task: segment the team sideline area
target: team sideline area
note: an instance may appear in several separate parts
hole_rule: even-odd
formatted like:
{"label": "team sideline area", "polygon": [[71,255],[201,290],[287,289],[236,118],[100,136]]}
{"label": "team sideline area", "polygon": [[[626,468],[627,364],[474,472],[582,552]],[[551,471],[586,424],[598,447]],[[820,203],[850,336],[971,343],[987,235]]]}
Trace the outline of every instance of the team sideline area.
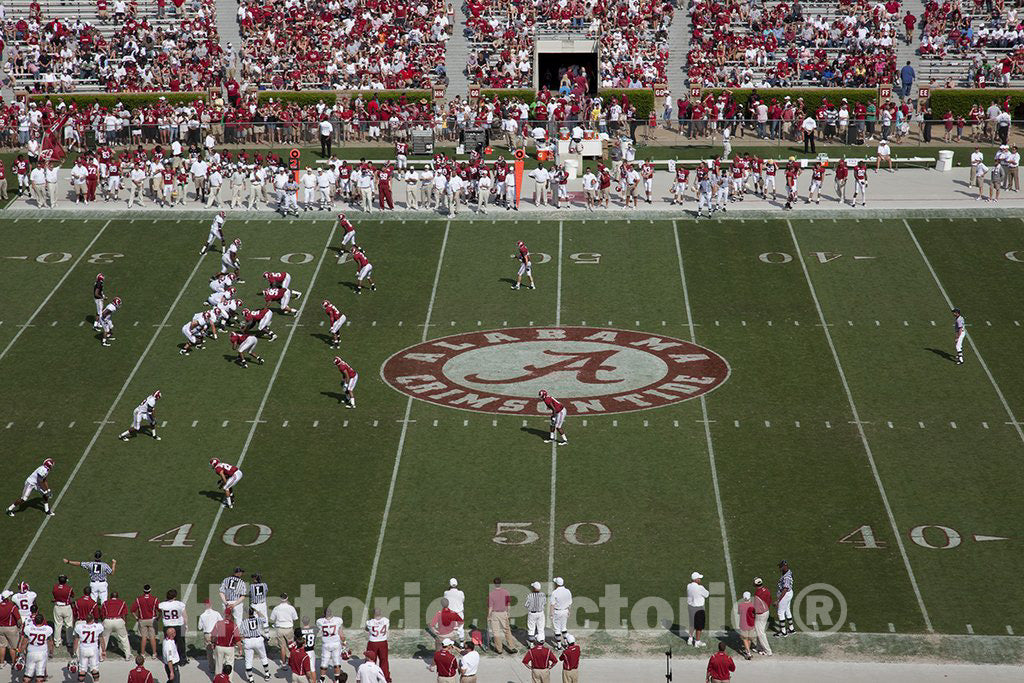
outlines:
{"label": "team sideline area", "polygon": [[[198,618],[208,597],[223,617],[222,593],[243,586],[259,617],[287,594],[302,622],[342,618],[347,658],[327,679],[355,678],[376,609],[389,620],[394,681],[429,681],[437,644],[482,641],[479,681],[530,680],[522,660],[531,635],[562,655],[570,635],[579,647],[581,680],[657,681],[674,665],[676,680],[697,680],[721,641],[735,660],[737,680],[1011,680],[1024,662],[1019,475],[1024,438],[1024,382],[1019,353],[1024,327],[1018,293],[1024,267],[1024,226],[1015,192],[994,203],[976,201],[965,170],[910,170],[871,172],[867,207],[842,207],[826,185],[822,205],[799,203],[792,212],[752,197],[707,220],[670,205],[667,186],[658,187],[660,207],[559,212],[552,208],[443,215],[322,211],[282,219],[267,211],[125,210],[102,202],[43,211],[19,199],[0,218],[0,276],[7,289],[0,330],[4,506],[24,497],[3,520],[0,578],[52,622],[51,588],[64,573],[78,598],[98,573],[62,563],[100,558],[114,569],[101,588],[132,605],[147,584],[160,602],[174,589],[187,614],[184,683],[210,679]],[[745,607],[761,587],[769,592],[767,653],[745,661]],[[491,652],[495,577],[509,593],[510,655]],[[707,589],[704,636],[696,632],[686,600],[691,579]],[[122,680],[130,668],[114,640],[102,680]],[[50,662],[49,679],[69,681],[67,635]],[[300,680],[281,660],[271,628],[269,677]],[[127,617],[132,656],[140,646],[134,617]],[[145,665],[164,683],[163,664],[149,659]],[[320,663],[323,630],[310,642]],[[232,681],[246,681],[240,656]],[[529,614],[543,597],[543,620]]]}

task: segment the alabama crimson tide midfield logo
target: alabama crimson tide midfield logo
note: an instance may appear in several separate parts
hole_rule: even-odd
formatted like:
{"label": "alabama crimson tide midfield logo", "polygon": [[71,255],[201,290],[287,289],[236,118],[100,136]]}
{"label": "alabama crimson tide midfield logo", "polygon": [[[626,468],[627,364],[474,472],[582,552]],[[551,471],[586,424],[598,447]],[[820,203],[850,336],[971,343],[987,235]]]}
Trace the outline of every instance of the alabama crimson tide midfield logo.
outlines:
{"label": "alabama crimson tide midfield logo", "polygon": [[396,390],[421,400],[458,409],[497,414],[546,414],[536,395],[544,388],[568,406],[570,414],[613,414],[655,408],[695,398],[721,386],[731,371],[725,359],[707,348],[683,340],[637,331],[587,327],[531,327],[471,332],[434,339],[405,349],[387,359],[381,369],[381,377]]}

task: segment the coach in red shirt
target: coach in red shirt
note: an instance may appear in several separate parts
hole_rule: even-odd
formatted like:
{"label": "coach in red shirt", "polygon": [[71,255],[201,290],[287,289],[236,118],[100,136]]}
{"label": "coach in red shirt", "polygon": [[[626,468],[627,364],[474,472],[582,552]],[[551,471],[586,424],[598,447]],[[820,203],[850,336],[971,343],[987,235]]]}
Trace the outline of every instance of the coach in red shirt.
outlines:
{"label": "coach in red shirt", "polygon": [[311,667],[311,663],[309,655],[297,640],[290,643],[290,652],[288,660],[288,665],[293,675],[292,683],[295,683],[303,677],[307,679],[309,683],[314,683],[315,678]]}
{"label": "coach in red shirt", "polygon": [[84,620],[88,613],[98,617],[97,602],[90,596],[91,590],[88,586],[83,589],[83,595],[74,602],[74,615],[76,620]]}
{"label": "coach in red shirt", "polygon": [[151,593],[151,586],[147,583],[143,588],[143,594],[138,596],[133,603],[129,611],[137,618],[138,632],[140,639],[140,655],[146,655],[146,642],[150,643],[153,657],[158,657],[154,624],[157,607],[159,602]]}
{"label": "coach in red shirt", "polygon": [[441,648],[436,651],[433,660],[436,670],[438,683],[454,683],[459,672],[459,663],[457,657],[452,651],[454,643],[451,639],[446,638],[442,641]]}
{"label": "coach in red shirt", "polygon": [[229,608],[225,613],[225,617],[216,623],[210,636],[210,640],[214,647],[214,667],[215,671],[221,671],[226,664],[233,664],[235,656],[235,651],[242,641],[238,626],[231,618],[232,612]]}
{"label": "coach in red shirt", "polygon": [[64,628],[68,628],[68,641],[73,640],[74,619],[71,605],[74,593],[66,575],[60,575],[57,582],[52,589],[54,629],[54,644],[56,648],[62,647],[62,636]]}
{"label": "coach in red shirt", "polygon": [[17,649],[19,642],[21,621],[18,609],[11,599],[12,592],[4,591],[0,600],[0,667],[4,663],[8,649],[11,649],[11,659],[12,665],[17,657]]}
{"label": "coach in red shirt", "polygon": [[577,683],[579,675],[579,667],[581,651],[580,646],[576,644],[575,637],[568,633],[565,638],[568,645],[559,657],[563,667],[563,683]]}
{"label": "coach in red shirt", "polygon": [[128,683],[153,683],[154,679],[152,673],[144,667],[145,657],[140,653],[135,659],[136,666],[130,671],[127,679]]}
{"label": "coach in red shirt", "polygon": [[529,649],[522,659],[522,663],[531,670],[533,683],[548,683],[550,676],[550,669],[557,665],[558,661],[551,650],[544,645],[543,642],[537,642],[533,647]]}
{"label": "coach in red shirt", "polygon": [[735,671],[735,665],[731,657],[725,652],[726,646],[724,642],[720,642],[718,646],[718,651],[712,655],[708,663],[707,670],[707,681],[710,683],[720,683],[731,680],[731,672]]}
{"label": "coach in red shirt", "polygon": [[116,640],[121,651],[126,661],[131,661],[129,640],[125,621],[128,611],[126,603],[121,599],[118,592],[114,591],[109,598],[99,609],[103,620],[104,632],[104,642],[105,646],[104,657],[112,639]]}

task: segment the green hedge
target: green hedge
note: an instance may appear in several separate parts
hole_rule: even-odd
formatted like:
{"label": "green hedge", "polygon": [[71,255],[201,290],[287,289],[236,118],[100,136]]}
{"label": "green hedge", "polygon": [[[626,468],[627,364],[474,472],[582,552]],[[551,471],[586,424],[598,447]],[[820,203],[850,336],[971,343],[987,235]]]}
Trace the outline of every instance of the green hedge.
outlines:
{"label": "green hedge", "polygon": [[263,103],[271,99],[297,104],[301,106],[314,105],[321,101],[331,105],[335,104],[339,97],[346,97],[354,98],[361,95],[366,101],[376,96],[379,101],[398,101],[404,94],[409,101],[424,99],[430,101],[433,92],[425,90],[393,90],[379,91],[356,90],[354,91],[259,91],[258,96],[258,102]]}
{"label": "green hedge", "polygon": [[[758,98],[777,99],[781,105],[787,94],[795,104],[799,97],[804,99],[804,112],[814,111],[818,109],[825,98],[832,102],[839,103],[845,97],[851,106],[859,101],[865,104],[877,101],[878,92],[876,88],[798,88],[790,89],[773,88],[756,90]],[[738,103],[746,104],[755,90],[751,89],[728,89]],[[708,89],[703,92],[717,95],[725,91],[725,89]]]}
{"label": "green hedge", "polygon": [[108,93],[38,94],[30,95],[29,100],[42,103],[51,100],[55,105],[61,102],[69,105],[74,102],[80,107],[90,107],[96,103],[109,108],[120,102],[129,109],[156,104],[162,96],[171,104],[186,103],[193,103],[198,100],[208,101],[208,92],[165,92],[143,93]]}
{"label": "green hedge", "polygon": [[984,89],[932,89],[929,99],[934,118],[940,118],[948,111],[952,111],[955,116],[967,116],[973,104],[977,103],[981,105],[982,109],[987,109],[991,102],[995,101],[1001,106],[1008,96],[1010,99],[1011,107],[1010,111],[1014,119],[1024,118],[1024,89],[1005,89],[988,88]]}
{"label": "green hedge", "polygon": [[618,97],[621,101],[622,95],[627,95],[630,103],[636,109],[636,119],[645,121],[654,107],[654,94],[652,90],[648,89],[599,89],[598,93],[606,107],[610,102],[612,97]]}

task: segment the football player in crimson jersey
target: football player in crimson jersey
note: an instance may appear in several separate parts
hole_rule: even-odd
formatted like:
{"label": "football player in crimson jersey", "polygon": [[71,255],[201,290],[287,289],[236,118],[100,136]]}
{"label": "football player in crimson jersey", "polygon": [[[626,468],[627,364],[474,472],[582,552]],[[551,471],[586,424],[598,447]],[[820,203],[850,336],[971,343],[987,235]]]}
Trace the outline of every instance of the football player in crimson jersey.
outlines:
{"label": "football player in crimson jersey", "polygon": [[340,331],[347,320],[347,316],[341,312],[333,303],[325,299],[322,304],[323,308],[329,319],[332,338],[330,346],[337,349],[340,345]]}
{"label": "football player in crimson jersey", "polygon": [[14,516],[15,512],[24,504],[33,491],[37,491],[42,495],[44,512],[50,517],[54,514],[50,507],[49,502],[51,491],[47,478],[55,463],[53,459],[48,458],[25,480],[22,494],[6,510],[7,516]]}
{"label": "football player in crimson jersey", "polygon": [[273,319],[273,313],[269,308],[265,307],[259,310],[243,309],[242,314],[243,319],[241,331],[246,333],[257,332],[266,333],[269,342],[277,339],[277,335],[270,329],[270,325]]}
{"label": "football player in crimson jersey", "polygon": [[218,485],[224,490],[224,505],[229,508],[233,508],[233,488],[243,476],[242,471],[237,467],[226,462],[222,462],[213,457],[209,462],[210,466],[214,470],[218,477]]}
{"label": "football player in crimson jersey", "polygon": [[[563,428],[564,421],[566,414],[566,409],[564,405],[552,396],[545,390],[539,391],[539,397],[545,405],[551,412],[549,438],[545,440],[545,443],[555,442],[559,445],[566,445],[568,441]],[[562,439],[556,440],[556,432]]]}
{"label": "football player in crimson jersey", "polygon": [[259,365],[263,365],[264,361],[262,357],[255,355],[252,351],[257,342],[257,338],[253,335],[244,333],[231,333],[230,340],[233,350],[237,351],[237,362],[243,369],[248,367],[245,357],[246,353],[255,362]]}
{"label": "football player in crimson jersey", "polygon": [[342,376],[342,385],[344,392],[344,399],[346,408],[355,408],[354,388],[358,380],[358,373],[347,363],[339,357],[336,356],[333,360],[334,365],[337,367]]}
{"label": "football player in crimson jersey", "polygon": [[355,249],[358,248],[356,244],[356,230],[354,225],[347,219],[345,213],[338,214],[339,225],[342,229],[344,233],[342,243],[342,248],[350,252]]}
{"label": "football player in crimson jersey", "polygon": [[302,293],[301,291],[290,289],[291,276],[286,272],[264,272],[263,277],[267,280],[269,287],[278,288],[289,289],[292,295],[296,298],[301,297]]}
{"label": "football player in crimson jersey", "polygon": [[516,282],[511,288],[514,290],[520,290],[522,279],[524,274],[529,278],[529,289],[535,289],[535,283],[532,274],[532,261],[530,253],[528,249],[523,241],[518,241],[516,246],[517,248],[517,253],[513,254],[511,258],[517,258],[520,262]]}
{"label": "football player in crimson jersey", "polygon": [[272,287],[260,291],[259,293],[265,300],[268,304],[272,302],[278,302],[282,314],[296,314],[296,309],[289,307],[292,291],[285,288],[278,288]]}
{"label": "football player in crimson jersey", "polygon": [[354,247],[351,252],[353,260],[357,263],[357,274],[356,293],[361,294],[364,280],[369,282],[371,291],[376,291],[376,287],[374,279],[372,276],[373,266],[362,251],[358,248]]}

